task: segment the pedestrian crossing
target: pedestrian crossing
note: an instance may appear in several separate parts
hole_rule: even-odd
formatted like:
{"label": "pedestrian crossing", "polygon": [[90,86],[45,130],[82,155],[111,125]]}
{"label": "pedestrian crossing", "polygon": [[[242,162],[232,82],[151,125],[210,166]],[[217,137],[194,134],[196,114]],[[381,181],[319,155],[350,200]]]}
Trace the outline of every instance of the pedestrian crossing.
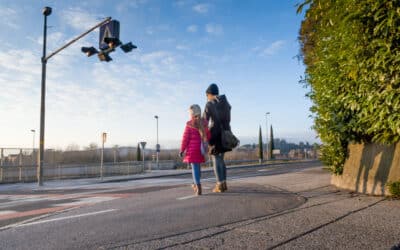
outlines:
{"label": "pedestrian crossing", "polygon": [[0,195],[1,202],[0,205],[0,222],[6,220],[42,215],[44,214],[61,211],[66,209],[92,205],[98,203],[105,202],[130,196],[133,194],[119,193],[111,193],[113,194],[96,193],[92,194],[82,193],[81,194],[63,195],[58,194],[22,195]]}

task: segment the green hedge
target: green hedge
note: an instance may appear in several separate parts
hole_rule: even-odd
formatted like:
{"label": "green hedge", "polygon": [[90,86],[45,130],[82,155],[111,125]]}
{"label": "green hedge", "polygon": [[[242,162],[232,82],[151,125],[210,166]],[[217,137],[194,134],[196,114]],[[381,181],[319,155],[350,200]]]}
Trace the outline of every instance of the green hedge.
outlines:
{"label": "green hedge", "polygon": [[309,0],[299,5],[298,12],[301,12],[303,8],[307,8],[300,30],[299,40],[301,45],[301,57],[306,67],[305,77],[303,82],[310,90],[307,96],[313,101],[312,111],[314,120],[314,127],[318,133],[323,143],[322,152],[322,160],[331,167],[334,173],[341,174],[347,154],[347,145],[351,142],[375,142],[388,144],[400,141],[400,10],[400,1],[380,0]]}

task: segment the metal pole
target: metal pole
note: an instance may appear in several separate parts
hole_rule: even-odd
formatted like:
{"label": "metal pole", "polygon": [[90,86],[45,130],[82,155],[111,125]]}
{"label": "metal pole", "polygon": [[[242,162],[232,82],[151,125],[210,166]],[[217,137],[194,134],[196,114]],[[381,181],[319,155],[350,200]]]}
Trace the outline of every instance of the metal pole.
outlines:
{"label": "metal pole", "polygon": [[23,154],[22,149],[20,149],[19,158],[19,166],[22,166],[23,164],[23,158],[22,160]]}
{"label": "metal pole", "polygon": [[103,180],[103,163],[104,147],[104,138],[102,141],[101,159],[101,165],[100,170],[101,180]]}
{"label": "metal pole", "polygon": [[46,66],[47,62],[46,57],[46,52],[47,30],[47,16],[51,14],[51,7],[45,7],[43,11],[44,18],[43,39],[43,52],[41,60],[42,65],[41,86],[41,102],[40,125],[40,136],[39,147],[40,145],[39,152],[39,162],[37,170],[37,175],[38,185],[41,186],[44,184],[42,179],[43,175],[44,153],[44,140],[45,118],[45,104],[46,82]]}
{"label": "metal pole", "polygon": [[267,119],[269,114],[271,113],[269,112],[267,112],[266,115],[266,161],[270,160],[269,159],[269,152],[268,147],[269,149],[268,145],[269,147],[268,136],[268,123]]}
{"label": "metal pole", "polygon": [[145,170],[145,149],[146,148],[142,147],[143,151],[142,153],[143,163],[143,170]]}
{"label": "metal pole", "polygon": [[4,161],[3,163],[4,160],[3,157],[4,159],[4,150],[5,149],[1,148],[0,153],[0,166],[3,166]]}
{"label": "metal pole", "polygon": [[159,147],[158,149],[159,145],[159,139],[158,124],[158,118],[160,117],[156,116],[155,115],[156,120],[157,134],[157,138],[156,153],[156,157],[157,169],[159,169]]}
{"label": "metal pole", "polygon": [[34,149],[35,143],[35,133],[36,131],[32,129],[31,130],[31,131],[33,134],[32,150],[32,167],[34,164],[34,159],[35,147]]}
{"label": "metal pole", "polygon": [[35,145],[35,133],[36,131],[35,130],[31,130],[32,133],[33,131],[33,137],[32,148],[34,151]]}

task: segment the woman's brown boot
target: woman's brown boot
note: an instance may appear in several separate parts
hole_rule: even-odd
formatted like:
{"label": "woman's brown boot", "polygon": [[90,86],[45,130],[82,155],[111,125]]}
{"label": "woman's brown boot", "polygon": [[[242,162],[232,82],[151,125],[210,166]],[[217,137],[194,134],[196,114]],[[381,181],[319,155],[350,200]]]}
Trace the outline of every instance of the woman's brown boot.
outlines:
{"label": "woman's brown boot", "polygon": [[202,189],[201,184],[197,184],[199,185],[196,185],[197,192],[195,193],[198,195],[202,195]]}
{"label": "woman's brown boot", "polygon": [[222,184],[221,183],[217,183],[215,187],[215,188],[211,191],[215,193],[219,193],[223,192],[222,188]]}
{"label": "woman's brown boot", "polygon": [[226,181],[225,183],[224,181],[222,184],[222,189],[223,191],[227,191],[228,190],[227,185]]}

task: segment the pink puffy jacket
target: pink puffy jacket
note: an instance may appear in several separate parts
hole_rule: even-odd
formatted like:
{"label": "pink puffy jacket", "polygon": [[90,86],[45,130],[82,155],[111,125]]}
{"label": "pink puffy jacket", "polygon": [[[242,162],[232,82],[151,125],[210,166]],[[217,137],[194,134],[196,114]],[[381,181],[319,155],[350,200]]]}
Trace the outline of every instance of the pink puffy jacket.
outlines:
{"label": "pink puffy jacket", "polygon": [[[185,156],[183,160],[183,162],[188,163],[201,163],[205,162],[205,158],[204,157],[201,153],[201,137],[199,132],[197,128],[196,128],[192,125],[194,121],[193,120],[186,122],[186,125],[183,136],[181,146],[181,152],[185,152]],[[210,138],[210,134],[208,129],[207,122],[208,121],[204,120],[204,127],[207,138],[207,142]]]}

